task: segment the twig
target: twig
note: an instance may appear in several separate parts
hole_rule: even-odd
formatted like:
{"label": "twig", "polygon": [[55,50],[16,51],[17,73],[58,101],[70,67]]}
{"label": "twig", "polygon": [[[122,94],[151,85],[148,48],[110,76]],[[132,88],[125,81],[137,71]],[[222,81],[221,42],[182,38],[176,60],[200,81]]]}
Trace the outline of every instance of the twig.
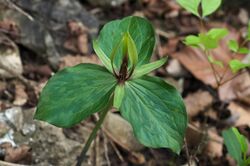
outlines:
{"label": "twig", "polygon": [[190,157],[187,143],[186,138],[184,138],[185,147],[185,151],[186,153],[188,166],[191,166],[190,159]]}
{"label": "twig", "polygon": [[29,14],[22,9],[17,5],[10,0],[5,0],[5,1],[8,5],[10,7],[14,9],[20,13],[24,15],[29,19],[32,21],[34,21],[34,18]]}
{"label": "twig", "polygon": [[157,28],[156,30],[156,34],[158,34],[158,35],[163,37],[167,39],[172,38],[176,36],[175,33],[169,33]]}
{"label": "twig", "polygon": [[119,150],[117,148],[113,141],[109,140],[111,141],[109,141],[114,150],[121,162],[124,162],[125,161]]}
{"label": "twig", "polygon": [[108,153],[108,148],[107,144],[108,146],[108,141],[106,136],[103,131],[102,133],[104,141],[104,150],[105,158],[107,162],[107,165],[110,166],[111,166],[111,165]]}
{"label": "twig", "polygon": [[243,70],[245,71],[242,71],[238,73],[232,77],[220,83],[220,86],[228,82],[241,75],[246,72],[247,72],[247,70]]}

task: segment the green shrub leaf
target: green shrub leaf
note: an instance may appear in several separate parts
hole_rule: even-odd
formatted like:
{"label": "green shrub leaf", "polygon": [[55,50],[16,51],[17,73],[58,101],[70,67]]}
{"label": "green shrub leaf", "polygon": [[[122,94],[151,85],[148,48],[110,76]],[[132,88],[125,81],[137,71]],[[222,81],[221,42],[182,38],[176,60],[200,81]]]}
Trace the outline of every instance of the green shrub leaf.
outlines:
{"label": "green shrub leaf", "polygon": [[163,58],[159,60],[151,63],[140,66],[136,68],[135,69],[135,70],[132,76],[133,79],[137,78],[149,73],[165,64],[167,60],[167,58]]}
{"label": "green shrub leaf", "polygon": [[199,47],[199,45],[201,42],[199,37],[194,35],[190,35],[186,37],[184,41],[185,44],[189,46],[198,47]]}
{"label": "green shrub leaf", "polygon": [[187,116],[184,104],[182,99],[177,90],[172,86],[168,84],[159,78],[147,76],[144,76],[138,79],[131,80],[125,83],[125,94],[120,109],[122,116],[131,123],[135,135],[139,141],[143,144],[148,147],[157,148],[163,147],[172,149],[172,152],[179,153],[182,147],[183,141],[184,136],[187,125]]}
{"label": "green shrub leaf", "polygon": [[43,120],[52,124],[59,127],[70,127],[78,123],[92,114],[101,111],[107,107],[110,99],[110,97],[114,90],[116,83],[116,79],[103,67],[97,65],[91,64],[81,64],[74,67],[65,68],[54,75],[48,82],[42,92],[40,98],[35,115],[35,119]]}
{"label": "green shrub leaf", "polygon": [[238,165],[245,165],[244,163],[245,161],[243,160],[246,156],[247,151],[248,147],[247,141],[245,137],[239,133],[239,131],[235,128],[233,127],[227,130],[224,130],[222,133],[224,140],[224,142],[230,155],[237,161]]}
{"label": "green shrub leaf", "polygon": [[218,66],[222,68],[224,67],[223,62],[218,60],[216,60],[212,57],[214,56],[209,55],[211,56],[208,56],[208,58],[209,62]]}
{"label": "green shrub leaf", "polygon": [[228,34],[228,30],[223,28],[214,28],[212,29],[208,32],[205,34],[203,33],[199,34],[200,43],[204,48],[205,49],[207,50],[217,48],[219,44],[219,41],[223,38]]}
{"label": "green shrub leaf", "polygon": [[235,40],[230,40],[228,44],[229,49],[234,52],[238,52],[239,48],[239,45],[237,41]]}
{"label": "green shrub leaf", "polygon": [[199,17],[200,17],[198,9],[200,4],[201,0],[177,0],[177,1],[179,4],[180,5],[185,9],[195,15]]}
{"label": "green shrub leaf", "polygon": [[234,59],[230,61],[229,64],[230,67],[233,73],[235,73],[242,69],[249,67],[250,67],[250,64],[246,64],[236,59]]}
{"label": "green shrub leaf", "polygon": [[202,16],[205,17],[211,14],[217,10],[220,6],[221,4],[221,0],[201,0],[202,8]]}
{"label": "green shrub leaf", "polygon": [[[155,35],[154,30],[152,26],[146,19],[134,16],[130,16],[120,20],[118,20],[112,21],[108,23],[103,27],[97,40],[97,42],[104,54],[110,58],[111,55],[113,50],[121,40],[126,32],[127,33],[128,33],[133,40],[129,41],[133,41],[137,51],[138,57],[138,61],[137,65],[139,66],[148,63],[152,55],[153,50],[155,43]],[[114,62],[115,66],[119,67],[121,65],[123,50],[122,46],[120,46],[116,53]]]}
{"label": "green shrub leaf", "polygon": [[240,47],[238,51],[238,53],[243,54],[248,54],[250,51],[248,48],[244,47]]}

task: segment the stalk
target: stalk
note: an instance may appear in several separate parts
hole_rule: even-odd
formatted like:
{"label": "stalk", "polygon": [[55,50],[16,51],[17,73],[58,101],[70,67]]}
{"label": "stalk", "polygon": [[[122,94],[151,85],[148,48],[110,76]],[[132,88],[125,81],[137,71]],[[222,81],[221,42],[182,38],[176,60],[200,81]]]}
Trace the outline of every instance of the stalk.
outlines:
{"label": "stalk", "polygon": [[100,129],[103,122],[109,110],[110,106],[110,105],[101,113],[100,118],[96,124],[94,129],[92,131],[82,151],[79,157],[78,158],[76,166],[81,166],[83,161],[86,159],[86,154],[88,150],[89,149],[92,142],[96,137],[98,130]]}

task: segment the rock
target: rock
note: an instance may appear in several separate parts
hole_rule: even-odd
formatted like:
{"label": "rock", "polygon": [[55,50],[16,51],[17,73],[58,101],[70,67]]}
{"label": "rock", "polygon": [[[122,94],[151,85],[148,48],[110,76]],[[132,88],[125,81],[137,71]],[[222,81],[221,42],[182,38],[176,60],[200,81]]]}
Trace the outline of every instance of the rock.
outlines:
{"label": "rock", "polygon": [[23,71],[23,68],[19,52],[18,48],[15,43],[6,36],[0,34],[0,77],[9,78],[15,77],[15,76],[7,71],[6,72],[6,68],[14,73],[18,75],[21,75]]}
{"label": "rock", "polygon": [[96,6],[109,7],[116,7],[121,5],[125,3],[126,2],[128,1],[126,0],[88,0],[88,2],[92,5]]}
{"label": "rock", "polygon": [[14,129],[18,131],[20,131],[22,129],[24,121],[22,111],[23,110],[19,107],[15,107],[8,109],[5,111],[3,116],[7,117],[6,118],[6,123],[7,123]]}
{"label": "rock", "polygon": [[119,115],[109,112],[106,117],[103,123],[103,128],[108,137],[122,147],[128,151],[139,151],[143,149],[144,148],[143,145],[140,144],[134,136],[133,131],[133,130],[130,124]]}
{"label": "rock", "polygon": [[35,164],[42,165],[47,162],[47,165],[75,165],[76,158],[80,153],[81,149],[83,145],[75,141],[69,139],[65,137],[63,133],[63,129],[62,128],[58,128],[47,123],[38,121],[36,123],[37,127],[37,131],[35,133],[32,137],[33,141],[30,144],[32,148],[33,152],[33,156],[36,160],[35,159]]}
{"label": "rock", "polygon": [[[32,16],[33,20],[24,15],[23,14],[12,9],[5,9],[0,11],[1,18],[0,21],[0,27],[4,27],[8,32],[13,31],[11,27],[15,27],[15,41],[19,43],[29,49],[33,51],[38,55],[44,59],[49,61],[52,67],[56,68],[59,62],[59,55],[66,54],[67,50],[64,46],[64,43],[72,36],[72,32],[68,25],[72,21],[79,23],[83,25],[88,28],[88,34],[91,36],[96,36],[99,24],[98,20],[93,16],[87,12],[79,2],[74,0],[59,0],[47,1],[39,0],[33,1],[21,0],[16,2],[19,7],[25,9]],[[82,38],[80,36],[79,41],[82,42]],[[6,26],[7,22],[9,26]]]}

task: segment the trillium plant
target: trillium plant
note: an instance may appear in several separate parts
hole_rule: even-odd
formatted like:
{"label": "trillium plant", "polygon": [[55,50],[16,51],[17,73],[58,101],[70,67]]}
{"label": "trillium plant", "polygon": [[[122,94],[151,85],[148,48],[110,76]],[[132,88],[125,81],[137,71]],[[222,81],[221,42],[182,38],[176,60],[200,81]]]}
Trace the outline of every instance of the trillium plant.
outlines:
{"label": "trillium plant", "polygon": [[81,64],[63,69],[54,75],[48,82],[42,91],[35,115],[35,119],[42,120],[59,127],[67,128],[77,124],[94,113],[100,113],[100,117],[87,142],[81,155],[85,154],[102,123],[109,109],[113,107],[120,111],[122,117],[124,118],[132,125],[135,137],[145,146],[153,148],[169,148],[174,152],[178,154],[182,148],[183,140],[187,124],[187,116],[184,104],[181,96],[175,88],[160,78],[149,76],[147,74],[160,67],[166,62],[166,58],[150,63],[151,58],[155,44],[155,34],[152,25],[145,19],[139,17],[132,16],[119,20],[111,21],[103,27],[97,40],[93,42],[94,49],[97,55],[105,67],[94,64]]}

